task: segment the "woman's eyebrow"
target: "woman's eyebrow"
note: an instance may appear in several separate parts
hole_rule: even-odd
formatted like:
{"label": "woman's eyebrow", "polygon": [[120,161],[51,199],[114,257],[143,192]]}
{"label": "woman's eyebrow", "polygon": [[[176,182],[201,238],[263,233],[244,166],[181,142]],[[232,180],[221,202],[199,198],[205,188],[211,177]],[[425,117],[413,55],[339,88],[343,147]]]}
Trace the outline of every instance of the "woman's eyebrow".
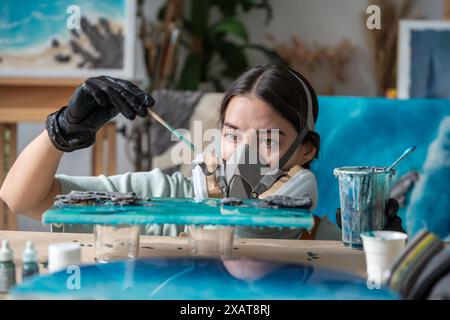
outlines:
{"label": "woman's eyebrow", "polygon": [[236,126],[228,122],[224,122],[224,123],[223,125],[230,128],[237,130],[238,130],[240,129]]}
{"label": "woman's eyebrow", "polygon": [[257,130],[258,134],[265,133],[273,134],[271,133],[274,131],[280,132],[279,133],[279,134],[284,136],[286,135],[285,132],[280,129],[276,129],[273,128],[269,129],[261,129]]}
{"label": "woman's eyebrow", "polygon": [[[272,128],[269,129],[259,129],[257,130],[258,134],[265,133],[272,133],[272,131],[278,131],[280,135],[286,136],[285,132],[280,129],[276,129]],[[228,122],[224,122],[224,124],[223,125],[232,129],[236,130],[240,130],[239,127]]]}

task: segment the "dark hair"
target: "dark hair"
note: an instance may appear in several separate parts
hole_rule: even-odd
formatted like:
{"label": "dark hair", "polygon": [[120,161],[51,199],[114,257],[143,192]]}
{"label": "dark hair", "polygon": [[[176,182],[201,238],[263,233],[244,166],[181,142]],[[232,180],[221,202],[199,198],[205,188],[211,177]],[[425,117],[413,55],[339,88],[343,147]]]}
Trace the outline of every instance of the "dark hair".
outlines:
{"label": "dark hair", "polygon": [[[316,122],[318,117],[318,101],[316,93],[308,81],[299,73],[282,65],[270,64],[269,65],[257,66],[250,69],[243,74],[234,82],[226,93],[221,105],[219,121],[221,126],[223,126],[226,111],[229,103],[233,97],[251,94],[264,101],[270,105],[295,127],[298,133],[307,125],[307,118],[308,108],[307,95],[302,84],[296,76],[303,80],[311,94],[314,122]],[[315,158],[317,158],[320,146],[320,135],[313,131],[309,131],[305,138],[303,143],[310,142],[317,150]],[[309,168],[309,162],[303,166]]]}

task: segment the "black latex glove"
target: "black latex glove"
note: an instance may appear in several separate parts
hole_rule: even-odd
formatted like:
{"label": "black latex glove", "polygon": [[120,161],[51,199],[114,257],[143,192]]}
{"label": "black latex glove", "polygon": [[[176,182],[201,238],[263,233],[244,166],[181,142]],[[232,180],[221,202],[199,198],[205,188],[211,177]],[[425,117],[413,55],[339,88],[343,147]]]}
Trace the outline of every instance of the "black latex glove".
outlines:
{"label": "black latex glove", "polygon": [[[397,200],[393,199],[389,199],[387,204],[386,206],[385,213],[387,220],[386,226],[385,226],[383,230],[390,231],[397,231],[401,232],[406,233],[402,227],[402,220],[397,214],[399,208],[399,204]],[[336,210],[336,222],[339,228],[342,229],[341,222],[341,209],[339,208],[337,209]]]}
{"label": "black latex glove", "polygon": [[105,76],[89,78],[75,90],[67,105],[56,112],[49,115],[46,121],[46,128],[53,145],[58,149],[65,152],[69,152],[88,147],[94,144],[97,131],[105,124],[121,112],[127,119],[134,120],[136,116],[145,117],[149,114],[147,108],[154,106],[154,102],[153,98],[146,94],[135,85],[128,81]]}

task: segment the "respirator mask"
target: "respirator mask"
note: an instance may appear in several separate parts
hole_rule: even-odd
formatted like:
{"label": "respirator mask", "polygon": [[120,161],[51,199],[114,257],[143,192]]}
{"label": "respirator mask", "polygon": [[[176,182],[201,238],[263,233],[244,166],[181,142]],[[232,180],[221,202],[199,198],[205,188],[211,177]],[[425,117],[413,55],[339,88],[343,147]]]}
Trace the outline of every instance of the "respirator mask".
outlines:
{"label": "respirator mask", "polygon": [[[227,161],[216,155],[214,161],[208,161],[203,154],[199,154],[193,164],[193,183],[195,199],[200,200],[207,198],[226,198],[257,199],[262,194],[269,190],[279,179],[288,173],[284,170],[286,165],[294,153],[302,143],[309,131],[314,131],[313,103],[311,93],[308,87],[303,80],[294,73],[290,72],[301,82],[307,97],[308,109],[306,124],[288,149],[276,164],[270,165],[260,151],[258,138],[256,138],[256,143],[241,143]],[[221,149],[216,146],[216,151]]]}

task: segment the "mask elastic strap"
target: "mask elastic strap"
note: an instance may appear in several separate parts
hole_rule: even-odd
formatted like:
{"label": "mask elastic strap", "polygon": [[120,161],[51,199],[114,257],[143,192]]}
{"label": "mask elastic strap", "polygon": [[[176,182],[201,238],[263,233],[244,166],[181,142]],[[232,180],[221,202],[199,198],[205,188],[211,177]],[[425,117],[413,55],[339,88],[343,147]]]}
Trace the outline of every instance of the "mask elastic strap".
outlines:
{"label": "mask elastic strap", "polygon": [[266,191],[277,181],[283,176],[287,173],[282,169],[290,159],[294,153],[301,144],[309,131],[308,127],[306,125],[294,142],[291,145],[287,151],[280,160],[278,168],[274,170],[275,171],[264,176],[256,187],[252,191],[251,197],[255,199],[259,197],[259,195]]}
{"label": "mask elastic strap", "polygon": [[287,163],[289,161],[293,154],[301,144],[305,138],[309,130],[307,126],[305,126],[301,132],[298,135],[296,139],[291,145],[287,151],[280,160],[278,168],[282,170]]}
{"label": "mask elastic strap", "polygon": [[193,161],[192,166],[191,164],[192,170],[196,168],[198,166],[200,167],[204,175],[208,177],[214,175],[216,171],[218,166],[216,166],[215,170],[211,171],[208,170],[206,163],[205,163],[202,161]]}
{"label": "mask elastic strap", "polygon": [[313,112],[313,101],[312,96],[310,90],[306,84],[299,76],[289,69],[288,68],[289,73],[290,73],[299,81],[303,88],[305,92],[307,99],[307,104],[308,108],[307,113],[307,119],[306,124],[310,131],[314,131],[315,127],[314,117]]}
{"label": "mask elastic strap", "polygon": [[228,184],[226,180],[225,173],[225,167],[226,161],[222,159],[222,164],[217,166],[218,174],[216,177],[219,188],[224,196],[224,197],[228,197],[229,192],[229,188]]}

